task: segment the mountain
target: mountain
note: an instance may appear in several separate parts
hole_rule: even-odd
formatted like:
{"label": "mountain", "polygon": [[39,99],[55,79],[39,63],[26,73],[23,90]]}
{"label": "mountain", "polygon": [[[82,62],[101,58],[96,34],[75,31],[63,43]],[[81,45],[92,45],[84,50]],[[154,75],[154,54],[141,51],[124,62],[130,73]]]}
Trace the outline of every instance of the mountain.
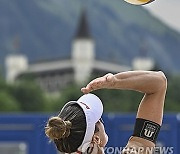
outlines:
{"label": "mountain", "polygon": [[123,64],[130,65],[134,57],[145,54],[153,58],[156,62],[159,68],[167,71],[176,72],[180,72],[180,63],[179,59],[180,55],[180,34],[171,29],[140,6],[135,6],[128,4],[122,0],[44,0],[0,0],[0,64],[3,65],[5,56],[10,53],[23,53],[29,58],[30,62],[33,62],[46,59],[62,58],[69,58],[71,53],[71,43],[76,33],[82,8],[85,8],[92,37],[93,37],[96,43],[96,55],[97,59],[105,60]]}

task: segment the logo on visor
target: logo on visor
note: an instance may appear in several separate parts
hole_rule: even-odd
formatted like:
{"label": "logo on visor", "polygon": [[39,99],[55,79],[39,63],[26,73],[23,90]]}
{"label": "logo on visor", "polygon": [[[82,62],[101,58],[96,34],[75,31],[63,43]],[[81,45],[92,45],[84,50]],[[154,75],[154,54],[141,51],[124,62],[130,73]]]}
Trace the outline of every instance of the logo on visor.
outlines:
{"label": "logo on visor", "polygon": [[90,109],[90,107],[86,104],[82,102],[79,103],[83,104],[86,108],[86,109]]}

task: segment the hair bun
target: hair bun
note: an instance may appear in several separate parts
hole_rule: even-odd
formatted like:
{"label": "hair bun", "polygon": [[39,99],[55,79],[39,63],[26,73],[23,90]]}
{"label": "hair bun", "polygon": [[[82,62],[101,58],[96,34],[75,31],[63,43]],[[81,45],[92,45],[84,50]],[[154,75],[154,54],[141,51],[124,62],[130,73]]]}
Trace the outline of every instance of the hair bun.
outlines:
{"label": "hair bun", "polygon": [[59,117],[53,117],[49,119],[46,127],[45,128],[45,133],[51,140],[65,138],[69,136],[70,135],[70,131],[72,124],[70,121],[65,121],[63,120]]}

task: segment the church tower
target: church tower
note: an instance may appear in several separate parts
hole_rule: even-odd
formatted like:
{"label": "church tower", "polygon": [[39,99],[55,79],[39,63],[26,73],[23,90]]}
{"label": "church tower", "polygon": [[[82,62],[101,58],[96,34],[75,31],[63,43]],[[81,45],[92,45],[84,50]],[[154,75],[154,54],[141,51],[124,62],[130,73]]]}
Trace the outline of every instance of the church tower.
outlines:
{"label": "church tower", "polygon": [[85,11],[82,11],[81,18],[80,16],[79,26],[74,40],[72,46],[72,55],[73,65],[75,73],[75,79],[76,83],[81,84],[89,79],[90,76],[92,71],[93,63],[95,56],[95,44],[90,34],[86,13]]}

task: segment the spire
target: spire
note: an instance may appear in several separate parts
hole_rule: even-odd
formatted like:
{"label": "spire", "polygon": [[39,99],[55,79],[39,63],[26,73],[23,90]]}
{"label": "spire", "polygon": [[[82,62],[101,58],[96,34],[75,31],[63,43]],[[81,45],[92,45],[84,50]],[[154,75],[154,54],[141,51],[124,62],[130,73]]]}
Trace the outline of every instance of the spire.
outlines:
{"label": "spire", "polygon": [[87,19],[86,13],[85,10],[83,10],[79,21],[79,25],[75,38],[91,38],[91,36],[89,30]]}

